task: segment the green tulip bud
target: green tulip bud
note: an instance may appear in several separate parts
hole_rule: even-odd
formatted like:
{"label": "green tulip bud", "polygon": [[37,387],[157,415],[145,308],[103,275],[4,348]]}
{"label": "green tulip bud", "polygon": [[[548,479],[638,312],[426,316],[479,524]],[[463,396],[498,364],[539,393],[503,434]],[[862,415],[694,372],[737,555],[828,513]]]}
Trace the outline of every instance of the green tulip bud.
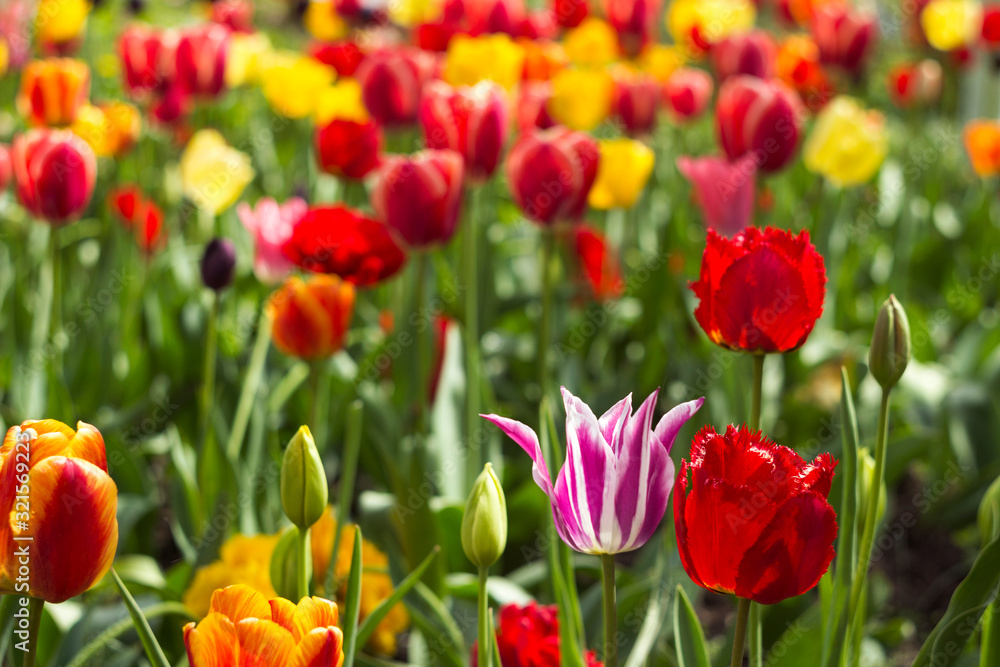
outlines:
{"label": "green tulip bud", "polygon": [[494,472],[491,464],[487,462],[483,471],[476,480],[465,505],[462,526],[461,539],[464,552],[471,562],[478,567],[488,567],[497,561],[505,549],[507,536],[507,519],[505,498],[500,482]]}
{"label": "green tulip bud", "polygon": [[885,391],[895,386],[905,370],[911,355],[910,329],[905,312],[893,294],[889,296],[879,311],[874,328],[869,355],[869,370]]}
{"label": "green tulip bud", "polygon": [[[291,525],[283,531],[272,553],[270,564],[270,578],[272,586],[280,597],[290,600],[299,600],[298,587],[299,582],[298,567],[299,529]],[[312,572],[311,558],[306,560],[307,579],[311,578]]]}
{"label": "green tulip bud", "polygon": [[280,495],[283,510],[292,523],[303,530],[307,530],[321,517],[327,506],[328,494],[328,485],[325,472],[317,449],[309,428],[303,425],[289,443],[284,455],[280,476]]}

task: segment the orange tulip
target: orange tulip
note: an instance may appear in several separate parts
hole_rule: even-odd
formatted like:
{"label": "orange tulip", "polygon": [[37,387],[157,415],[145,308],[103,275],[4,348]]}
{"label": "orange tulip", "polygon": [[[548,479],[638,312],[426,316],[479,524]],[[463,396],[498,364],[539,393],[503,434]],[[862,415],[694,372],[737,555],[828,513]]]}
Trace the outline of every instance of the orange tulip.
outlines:
{"label": "orange tulip", "polygon": [[979,176],[986,177],[1000,174],[1000,122],[988,120],[976,120],[970,122],[966,127],[964,133],[964,140],[973,168]]}
{"label": "orange tulip", "polygon": [[86,103],[89,94],[90,78],[90,68],[82,61],[65,58],[53,58],[30,62],[23,70],[20,91],[17,102],[20,113],[33,125],[66,126],[73,122],[79,109]]}
{"label": "orange tulip", "polygon": [[184,639],[191,667],[212,667],[226,665],[284,665],[288,667],[340,667],[344,661],[342,632],[337,626],[338,613],[337,604],[319,597],[303,598],[297,605],[282,598],[267,599],[253,588],[240,584],[217,590],[213,593],[209,614],[199,623],[190,623],[184,627]]}
{"label": "orange tulip", "polygon": [[273,323],[272,333],[275,344],[283,353],[305,359],[314,359],[328,357],[341,348],[352,315],[355,296],[354,286],[333,275],[315,275],[304,281],[296,276],[291,277],[270,298],[267,308]]}
{"label": "orange tulip", "polygon": [[0,515],[11,519],[0,522],[0,594],[24,594],[55,603],[62,602],[85,591],[104,576],[111,566],[118,543],[117,488],[108,473],[103,439],[97,428],[79,421],[75,430],[56,420],[26,421],[8,430],[0,451]]}

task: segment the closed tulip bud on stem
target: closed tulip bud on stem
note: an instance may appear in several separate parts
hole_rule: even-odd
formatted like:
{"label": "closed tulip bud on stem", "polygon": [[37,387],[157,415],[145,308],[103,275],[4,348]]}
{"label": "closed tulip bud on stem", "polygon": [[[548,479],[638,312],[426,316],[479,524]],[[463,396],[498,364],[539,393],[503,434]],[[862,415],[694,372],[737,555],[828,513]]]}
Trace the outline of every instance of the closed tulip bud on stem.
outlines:
{"label": "closed tulip bud on stem", "polygon": [[906,368],[911,355],[910,329],[905,311],[893,294],[883,304],[877,316],[869,354],[869,368],[872,375],[884,390],[889,390],[897,384]]}

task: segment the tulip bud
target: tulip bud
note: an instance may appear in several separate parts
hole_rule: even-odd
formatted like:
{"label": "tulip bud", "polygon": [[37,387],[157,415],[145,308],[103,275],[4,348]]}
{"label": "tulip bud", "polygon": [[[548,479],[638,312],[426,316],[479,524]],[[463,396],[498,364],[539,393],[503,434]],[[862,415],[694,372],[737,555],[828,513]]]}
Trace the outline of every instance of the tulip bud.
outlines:
{"label": "tulip bud", "polygon": [[212,290],[218,292],[229,286],[232,282],[234,274],[236,261],[235,246],[229,239],[214,238],[206,247],[201,264],[201,272],[203,283]]}
{"label": "tulip bud", "polygon": [[910,329],[905,312],[893,294],[884,302],[877,316],[869,353],[869,370],[885,391],[895,386],[905,370],[911,355]]}
{"label": "tulip bud", "polygon": [[283,510],[290,521],[304,531],[320,518],[326,507],[328,496],[328,486],[325,471],[311,433],[307,426],[302,426],[289,443],[284,455],[280,477],[280,494]]}
{"label": "tulip bud", "polygon": [[489,567],[499,559],[505,549],[507,537],[507,518],[505,496],[500,482],[494,472],[491,464],[487,462],[483,471],[476,480],[467,500],[463,517],[461,539],[464,552],[471,562],[478,567]]}
{"label": "tulip bud", "polygon": [[[283,531],[272,553],[269,571],[271,583],[278,596],[290,600],[298,599],[298,561],[297,552],[299,541],[299,528],[292,526]],[[307,580],[312,578],[312,558],[306,558]],[[311,553],[311,546],[307,546],[307,553]],[[307,543],[310,538],[307,534]]]}
{"label": "tulip bud", "polygon": [[682,122],[695,119],[704,112],[711,98],[713,90],[713,83],[710,75],[702,70],[687,68],[678,68],[669,78],[664,86],[664,96],[669,113],[676,122]]}

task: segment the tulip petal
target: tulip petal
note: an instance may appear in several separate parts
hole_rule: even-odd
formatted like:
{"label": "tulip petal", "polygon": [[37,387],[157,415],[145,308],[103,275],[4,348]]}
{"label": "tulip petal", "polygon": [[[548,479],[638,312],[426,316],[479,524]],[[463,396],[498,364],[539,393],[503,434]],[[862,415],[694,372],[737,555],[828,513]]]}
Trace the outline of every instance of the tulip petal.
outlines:
{"label": "tulip petal", "polygon": [[[652,436],[651,425],[659,390],[652,393],[641,405],[635,415],[629,421],[619,443],[611,443],[617,454],[616,470],[618,475],[615,502],[616,523],[620,532],[616,552],[632,550],[643,544],[657,527],[666,509],[673,482],[673,465],[667,465],[670,460],[666,449]],[[655,477],[656,487],[652,486]]]}
{"label": "tulip petal", "polygon": [[238,623],[244,619],[251,618],[271,620],[271,608],[265,596],[252,587],[244,584],[236,584],[214,592],[212,596],[210,611],[223,614],[234,623]]}
{"label": "tulip petal", "polygon": [[[296,605],[287,599],[276,597],[268,600],[271,610],[271,619],[286,629],[294,634],[295,622]],[[315,542],[316,537],[314,533],[313,540]]]}
{"label": "tulip petal", "polygon": [[698,411],[705,401],[704,397],[677,405],[663,416],[655,427],[654,433],[669,454],[681,428]]}
{"label": "tulip petal", "polygon": [[599,424],[600,430],[606,442],[610,444],[618,456],[618,447],[622,441],[622,434],[631,416],[631,401],[632,395],[630,394],[617,403],[601,416],[599,420]]}
{"label": "tulip petal", "polygon": [[240,667],[269,667],[282,664],[296,648],[296,643],[291,633],[280,625],[272,621],[259,618],[246,618],[235,624],[236,634],[239,640],[240,650]]}
{"label": "tulip petal", "polygon": [[335,603],[319,597],[311,597],[300,600],[296,607],[294,618],[294,628],[293,633],[296,641],[300,641],[314,629],[319,628],[336,627],[338,619],[338,609]]}
{"label": "tulip petal", "polygon": [[549,471],[536,434],[533,430],[522,423],[493,414],[480,415],[500,428],[530,456],[533,462],[532,471],[533,477],[537,485],[551,498],[553,497],[553,488]]}
{"label": "tulip petal", "polygon": [[239,645],[234,626],[226,617],[220,614],[210,614],[197,624],[189,622],[184,628],[184,640],[191,667],[229,667],[237,664],[239,656]]}
{"label": "tulip petal", "polygon": [[301,639],[287,664],[291,667],[340,667],[344,662],[343,645],[343,637],[340,629],[333,627],[315,628]]}

